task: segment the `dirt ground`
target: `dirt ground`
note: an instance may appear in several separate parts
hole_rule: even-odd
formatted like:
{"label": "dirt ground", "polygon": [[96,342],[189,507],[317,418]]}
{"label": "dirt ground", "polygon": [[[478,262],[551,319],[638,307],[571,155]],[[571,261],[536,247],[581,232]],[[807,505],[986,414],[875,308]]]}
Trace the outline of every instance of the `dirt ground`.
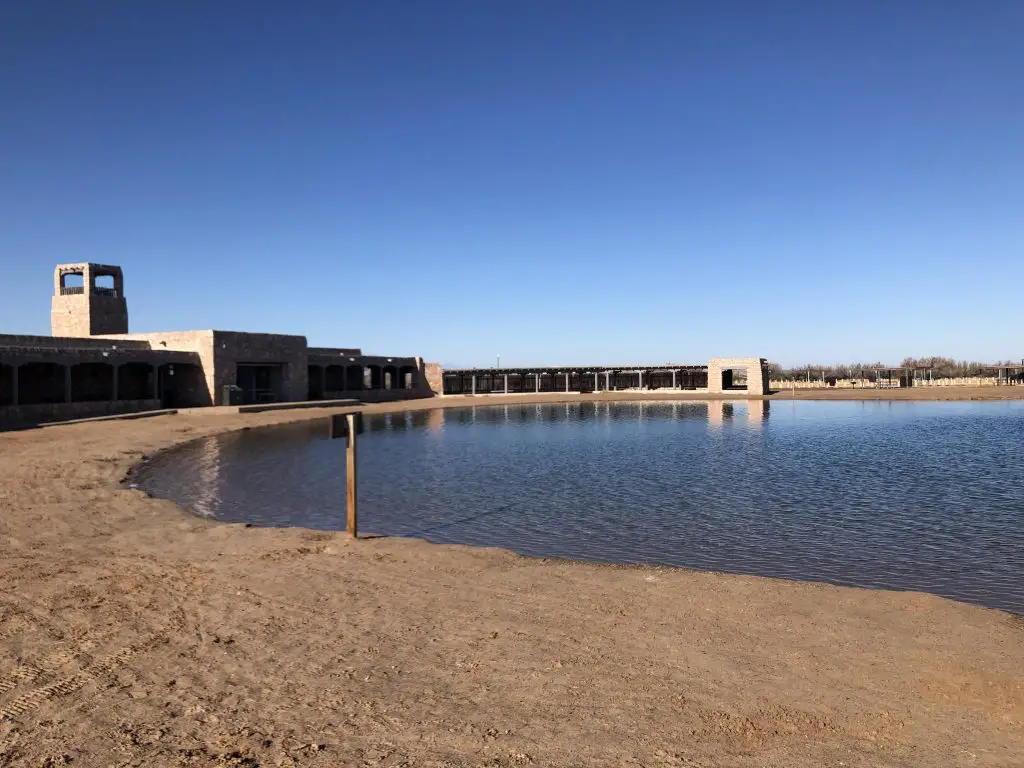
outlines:
{"label": "dirt ground", "polygon": [[824,388],[788,390],[783,389],[773,393],[770,399],[857,400],[903,400],[926,401],[969,400],[1015,400],[1024,399],[1024,386],[984,386],[982,387],[922,387],[886,390],[882,389],[848,389]]}
{"label": "dirt ground", "polygon": [[690,766],[1024,766],[1024,619],[919,593],[883,592],[673,569],[620,567],[526,559],[504,552],[386,538],[350,541],[340,534],[212,524],[120,484],[129,466],[162,447],[214,431],[324,415],[315,411],[228,415],[200,411],[150,419],[91,423],[0,434],[0,766]]}

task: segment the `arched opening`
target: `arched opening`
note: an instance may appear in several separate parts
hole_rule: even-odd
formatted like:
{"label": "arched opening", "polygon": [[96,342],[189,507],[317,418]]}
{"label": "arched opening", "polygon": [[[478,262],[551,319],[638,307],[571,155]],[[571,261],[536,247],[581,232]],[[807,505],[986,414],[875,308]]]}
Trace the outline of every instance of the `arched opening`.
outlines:
{"label": "arched opening", "polygon": [[409,390],[416,389],[418,385],[416,378],[416,368],[413,366],[404,366],[400,368],[399,375],[399,388]]}
{"label": "arched opening", "polygon": [[383,376],[381,366],[372,365],[367,366],[368,376],[367,375],[368,383],[367,389],[374,390],[378,390],[383,389]]}
{"label": "arched opening", "polygon": [[15,368],[9,365],[0,364],[0,406],[8,406],[14,404],[14,390]]}
{"label": "arched opening", "polygon": [[112,401],[114,397],[114,369],[112,365],[104,363],[91,362],[78,364],[71,366],[71,402],[99,402]]}
{"label": "arched opening", "polygon": [[61,403],[65,402],[65,384],[68,373],[65,366],[54,363],[30,363],[19,366],[19,404],[24,405],[47,404]]}
{"label": "arched opening", "polygon": [[158,374],[158,395],[164,408],[196,407],[210,404],[211,397],[206,387],[206,381],[201,367],[195,364],[181,363],[173,363],[160,366]]}
{"label": "arched opening", "polygon": [[393,366],[385,366],[383,370],[383,383],[382,388],[388,390],[397,389],[398,381],[397,368]]}
{"label": "arched opening", "polygon": [[155,389],[154,385],[155,373],[152,365],[139,362],[131,362],[121,365],[117,370],[117,391],[119,400],[141,400],[153,398],[155,394]]}
{"label": "arched opening", "polygon": [[345,389],[351,391],[361,391],[364,387],[364,370],[362,366],[357,364],[351,364],[345,370]]}

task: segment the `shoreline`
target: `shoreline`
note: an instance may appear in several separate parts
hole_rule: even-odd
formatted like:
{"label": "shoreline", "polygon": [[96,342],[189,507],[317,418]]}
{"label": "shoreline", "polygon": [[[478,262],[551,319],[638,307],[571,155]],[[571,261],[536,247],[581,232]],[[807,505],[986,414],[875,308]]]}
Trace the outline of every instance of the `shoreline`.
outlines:
{"label": "shoreline", "polygon": [[[139,420],[78,424],[0,434],[0,583],[12,585],[0,597],[0,733],[0,765],[69,754],[77,765],[107,765],[114,758],[175,765],[189,756],[224,765],[234,753],[263,764],[338,764],[362,761],[435,765],[623,764],[692,765],[1005,765],[1024,750],[1024,688],[1015,681],[1024,665],[1024,622],[1008,613],[912,592],[891,592],[670,568],[527,558],[507,552],[389,537],[350,542],[343,534],[297,529],[265,529],[211,522],[119,483],[138,459],[197,437],[239,429],[310,420],[345,408],[227,416],[190,412]],[[542,402],[531,395],[459,397],[366,405],[366,412]],[[609,394],[585,399],[631,400],[719,398]]]}

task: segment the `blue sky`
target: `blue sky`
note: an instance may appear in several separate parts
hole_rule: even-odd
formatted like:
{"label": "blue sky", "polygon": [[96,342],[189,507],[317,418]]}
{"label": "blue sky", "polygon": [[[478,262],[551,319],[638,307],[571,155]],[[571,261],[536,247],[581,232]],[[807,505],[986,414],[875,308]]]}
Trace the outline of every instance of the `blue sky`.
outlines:
{"label": "blue sky", "polygon": [[47,333],[52,266],[61,261],[91,260],[124,266],[132,331],[215,328],[307,334],[312,345],[356,345],[376,354],[417,354],[452,365],[572,362],[700,362],[713,355],[765,355],[784,364],[939,355],[989,360],[1024,357],[1020,303],[1024,282],[1024,4],[1017,2],[630,2],[593,0],[490,2],[59,2],[13,0],[0,10],[0,332]]}

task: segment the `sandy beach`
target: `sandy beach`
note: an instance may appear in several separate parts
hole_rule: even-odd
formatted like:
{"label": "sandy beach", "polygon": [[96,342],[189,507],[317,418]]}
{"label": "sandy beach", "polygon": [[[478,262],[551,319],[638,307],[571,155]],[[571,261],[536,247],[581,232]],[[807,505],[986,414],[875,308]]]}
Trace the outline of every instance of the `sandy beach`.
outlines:
{"label": "sandy beach", "polygon": [[[31,766],[531,766],[1020,766],[1024,760],[1024,619],[931,596],[658,568],[618,567],[523,558],[506,552],[386,538],[349,541],[343,534],[245,527],[207,522],[121,483],[131,465],[165,447],[218,431],[322,417],[322,410],[237,415],[198,411],[149,419],[87,423],[0,434],[0,766]],[[1024,397],[1024,386],[973,390],[797,391],[798,399],[1002,399]],[[444,406],[538,400],[528,397],[445,398]],[[368,411],[400,410],[404,403],[368,407]],[[661,399],[645,392],[611,399]]]}

